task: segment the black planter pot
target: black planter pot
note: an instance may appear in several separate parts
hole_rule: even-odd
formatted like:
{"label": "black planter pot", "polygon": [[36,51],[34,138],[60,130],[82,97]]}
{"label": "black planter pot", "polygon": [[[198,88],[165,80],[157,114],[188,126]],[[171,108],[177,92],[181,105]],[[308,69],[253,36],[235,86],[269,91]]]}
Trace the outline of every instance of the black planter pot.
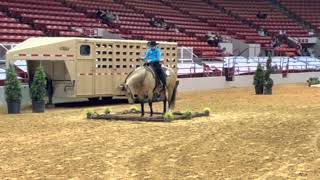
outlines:
{"label": "black planter pot", "polygon": [[32,112],[36,113],[40,113],[44,112],[45,108],[45,102],[44,100],[40,101],[36,101],[32,100]]}
{"label": "black planter pot", "polygon": [[9,114],[19,114],[20,112],[20,106],[21,102],[7,102],[8,115]]}
{"label": "black planter pot", "polygon": [[255,90],[256,94],[263,94],[263,88],[264,90],[263,86],[255,86]]}
{"label": "black planter pot", "polygon": [[272,95],[272,88],[264,88],[264,94],[267,95]]}

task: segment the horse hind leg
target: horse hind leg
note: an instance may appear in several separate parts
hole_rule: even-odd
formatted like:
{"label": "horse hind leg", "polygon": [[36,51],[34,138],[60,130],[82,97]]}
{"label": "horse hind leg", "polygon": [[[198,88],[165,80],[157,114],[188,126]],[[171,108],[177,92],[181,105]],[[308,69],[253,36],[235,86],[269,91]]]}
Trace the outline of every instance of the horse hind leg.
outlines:
{"label": "horse hind leg", "polygon": [[163,101],[163,114],[165,114],[167,109],[167,102],[166,97]]}
{"label": "horse hind leg", "polygon": [[144,115],[144,102],[141,102],[141,117],[145,116]]}
{"label": "horse hind leg", "polygon": [[170,102],[172,98],[173,94],[173,89],[170,87],[169,87],[166,92],[167,101],[168,105],[168,111],[171,112],[172,108]]}
{"label": "horse hind leg", "polygon": [[153,115],[153,109],[152,104],[154,96],[153,95],[153,91],[149,91],[148,94],[148,96],[146,97],[148,100],[149,105],[150,109],[150,117],[154,116]]}
{"label": "horse hind leg", "polygon": [[153,100],[149,100],[150,113],[150,117],[154,116],[153,115],[152,101]]}
{"label": "horse hind leg", "polygon": [[[168,113],[167,109],[169,109],[169,112],[170,111],[168,100],[168,91],[166,88],[163,93],[164,100],[163,101],[163,113],[164,115],[167,111]],[[167,107],[168,105],[168,108]]]}

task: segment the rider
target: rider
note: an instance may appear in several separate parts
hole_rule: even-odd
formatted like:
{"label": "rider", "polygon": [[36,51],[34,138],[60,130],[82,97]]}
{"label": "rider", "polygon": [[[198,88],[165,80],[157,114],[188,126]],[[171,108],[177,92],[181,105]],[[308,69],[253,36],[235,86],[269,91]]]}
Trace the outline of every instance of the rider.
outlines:
{"label": "rider", "polygon": [[164,73],[161,67],[160,61],[161,57],[161,53],[160,48],[157,47],[158,43],[157,45],[156,41],[151,41],[147,43],[149,47],[144,57],[144,59],[147,63],[148,64],[152,67],[156,74],[159,78],[162,85],[164,88],[166,85],[166,81]]}

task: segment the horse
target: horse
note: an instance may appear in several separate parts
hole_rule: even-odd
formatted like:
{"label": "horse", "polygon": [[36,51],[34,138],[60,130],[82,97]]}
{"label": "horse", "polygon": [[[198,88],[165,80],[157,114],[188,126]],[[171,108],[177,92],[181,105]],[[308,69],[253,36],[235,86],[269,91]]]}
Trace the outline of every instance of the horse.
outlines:
{"label": "horse", "polygon": [[168,108],[170,112],[174,108],[175,104],[177,89],[178,84],[177,77],[176,73],[172,69],[167,67],[163,68],[166,75],[166,86],[160,90],[157,86],[157,81],[156,76],[151,67],[147,66],[140,66],[129,74],[126,79],[122,90],[126,92],[126,95],[130,104],[134,103],[136,101],[140,102],[141,106],[141,116],[144,116],[144,103],[146,99],[149,104],[150,110],[150,115],[152,118],[153,112],[152,103],[159,97],[156,97],[155,92],[159,90],[160,99],[163,101],[163,113],[165,114],[167,111],[167,102],[168,104]]}

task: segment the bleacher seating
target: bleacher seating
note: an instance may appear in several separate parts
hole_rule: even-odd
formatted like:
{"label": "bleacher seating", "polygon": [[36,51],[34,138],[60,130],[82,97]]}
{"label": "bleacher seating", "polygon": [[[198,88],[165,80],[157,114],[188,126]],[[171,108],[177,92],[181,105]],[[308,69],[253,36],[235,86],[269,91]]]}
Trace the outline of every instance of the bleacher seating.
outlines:
{"label": "bleacher seating", "polygon": [[304,20],[314,26],[317,31],[320,32],[320,18],[319,20],[320,12],[320,1],[316,0],[278,0],[279,3],[284,6],[291,12],[299,16]]}
{"label": "bleacher seating", "polygon": [[[125,4],[134,8],[150,16],[154,16],[157,18],[163,18],[165,22],[173,24],[177,27],[184,30],[186,33],[180,33],[191,38],[179,38],[172,36],[167,38],[174,39],[178,42],[178,45],[185,46],[189,46],[193,47],[195,53],[205,58],[207,57],[210,58],[217,56],[221,56],[221,49],[217,48],[211,47],[202,39],[197,36],[197,33],[206,32],[212,31],[215,27],[210,26],[207,22],[200,21],[200,19],[182,11],[179,9],[166,3],[154,1],[151,2],[142,0],[130,0],[125,2]],[[207,52],[210,50],[211,54]],[[147,35],[147,40],[149,37]]]}
{"label": "bleacher seating", "polygon": [[[222,12],[218,9],[201,0],[184,1],[182,0],[164,0],[175,7],[181,10],[189,13],[202,19],[206,20],[209,24],[211,32],[220,34],[221,35],[228,35],[235,38],[244,40],[249,43],[260,43],[263,47],[270,46],[271,37],[266,36],[262,37],[257,34],[256,29],[250,27],[246,25],[232,17],[228,16],[227,14]],[[208,30],[200,31],[192,31],[196,32],[196,36],[203,37],[207,34]]]}
{"label": "bleacher seating", "polygon": [[[224,36],[240,39],[248,43],[259,43],[264,48],[269,48],[271,43],[271,37],[278,34],[279,30],[285,30],[290,37],[308,37],[308,32],[301,27],[295,22],[278,10],[268,0],[250,0],[245,3],[238,0],[190,0],[186,1],[182,0],[125,0],[120,1],[108,0],[39,0],[17,0],[0,0],[0,42],[20,42],[30,37],[37,36],[83,36],[87,35],[76,31],[79,28],[103,28],[112,33],[116,33],[127,39],[139,39],[165,41],[176,41],[181,46],[193,47],[195,53],[200,56],[206,58],[213,58],[222,56],[222,50],[218,47],[211,47],[206,43],[205,35],[210,32]],[[320,3],[314,0],[305,1],[301,0],[277,0],[282,4],[304,19],[320,29],[320,21],[317,17],[320,13],[319,9]],[[95,16],[98,9],[109,10],[119,17],[114,26],[111,27],[103,23]],[[149,24],[150,17],[164,18],[165,22],[171,23],[183,31],[175,32],[176,30],[153,27]],[[295,51],[291,48],[278,48],[275,50],[281,54],[287,55]],[[260,19],[256,17],[258,10],[268,14],[267,19]],[[260,27],[268,32],[268,35],[260,36],[256,31],[256,27]]]}
{"label": "bleacher seating", "polygon": [[77,12],[71,8],[67,7],[60,2],[51,0],[37,1],[32,0],[25,4],[25,1],[19,0],[2,0],[0,6],[3,11],[7,11],[11,16],[21,20],[21,22],[32,25],[35,29],[40,30],[48,35],[52,36],[67,35],[78,36],[82,36],[81,33],[76,32],[71,28],[76,27],[89,27],[87,28],[96,27],[106,27],[95,18],[90,18],[86,17],[84,13]]}
{"label": "bleacher seating", "polygon": [[[275,35],[281,30],[285,30],[288,35],[292,37],[307,37],[309,33],[297,24],[297,23],[290,19],[279,11],[277,11],[273,5],[269,2],[265,0],[250,0],[243,3],[243,1],[231,0],[226,1],[224,0],[210,0],[216,3],[220,6],[234,14],[238,15],[240,17],[245,19],[262,28],[267,31],[271,35]],[[258,11],[268,14],[266,19],[261,19],[256,17]]]}
{"label": "bleacher seating", "polygon": [[[70,7],[73,7],[87,13],[90,16],[95,16],[97,9],[108,9],[114,14],[118,15],[119,19],[117,23],[120,31],[131,38],[143,39],[147,40],[170,41],[174,40],[180,45],[193,47],[196,53],[200,54],[208,50],[214,52],[211,57],[220,56],[221,49],[217,48],[209,47],[208,44],[193,34],[188,33],[189,30],[199,30],[210,31],[211,29],[208,24],[190,16],[168,6],[159,1],[154,1],[132,0],[123,1],[123,4],[119,3],[115,3],[111,0],[105,1],[110,3],[94,2],[87,0],[68,0],[67,3]],[[179,28],[185,29],[187,32],[175,32],[172,30],[165,30],[164,28],[150,27],[149,20],[152,15],[158,18],[164,18],[165,22],[173,23]]]}
{"label": "bleacher seating", "polygon": [[30,37],[42,36],[44,34],[42,31],[34,30],[28,25],[19,23],[16,19],[8,17],[7,17],[5,13],[1,12],[0,13],[0,42],[6,42],[13,43],[20,42]]}

